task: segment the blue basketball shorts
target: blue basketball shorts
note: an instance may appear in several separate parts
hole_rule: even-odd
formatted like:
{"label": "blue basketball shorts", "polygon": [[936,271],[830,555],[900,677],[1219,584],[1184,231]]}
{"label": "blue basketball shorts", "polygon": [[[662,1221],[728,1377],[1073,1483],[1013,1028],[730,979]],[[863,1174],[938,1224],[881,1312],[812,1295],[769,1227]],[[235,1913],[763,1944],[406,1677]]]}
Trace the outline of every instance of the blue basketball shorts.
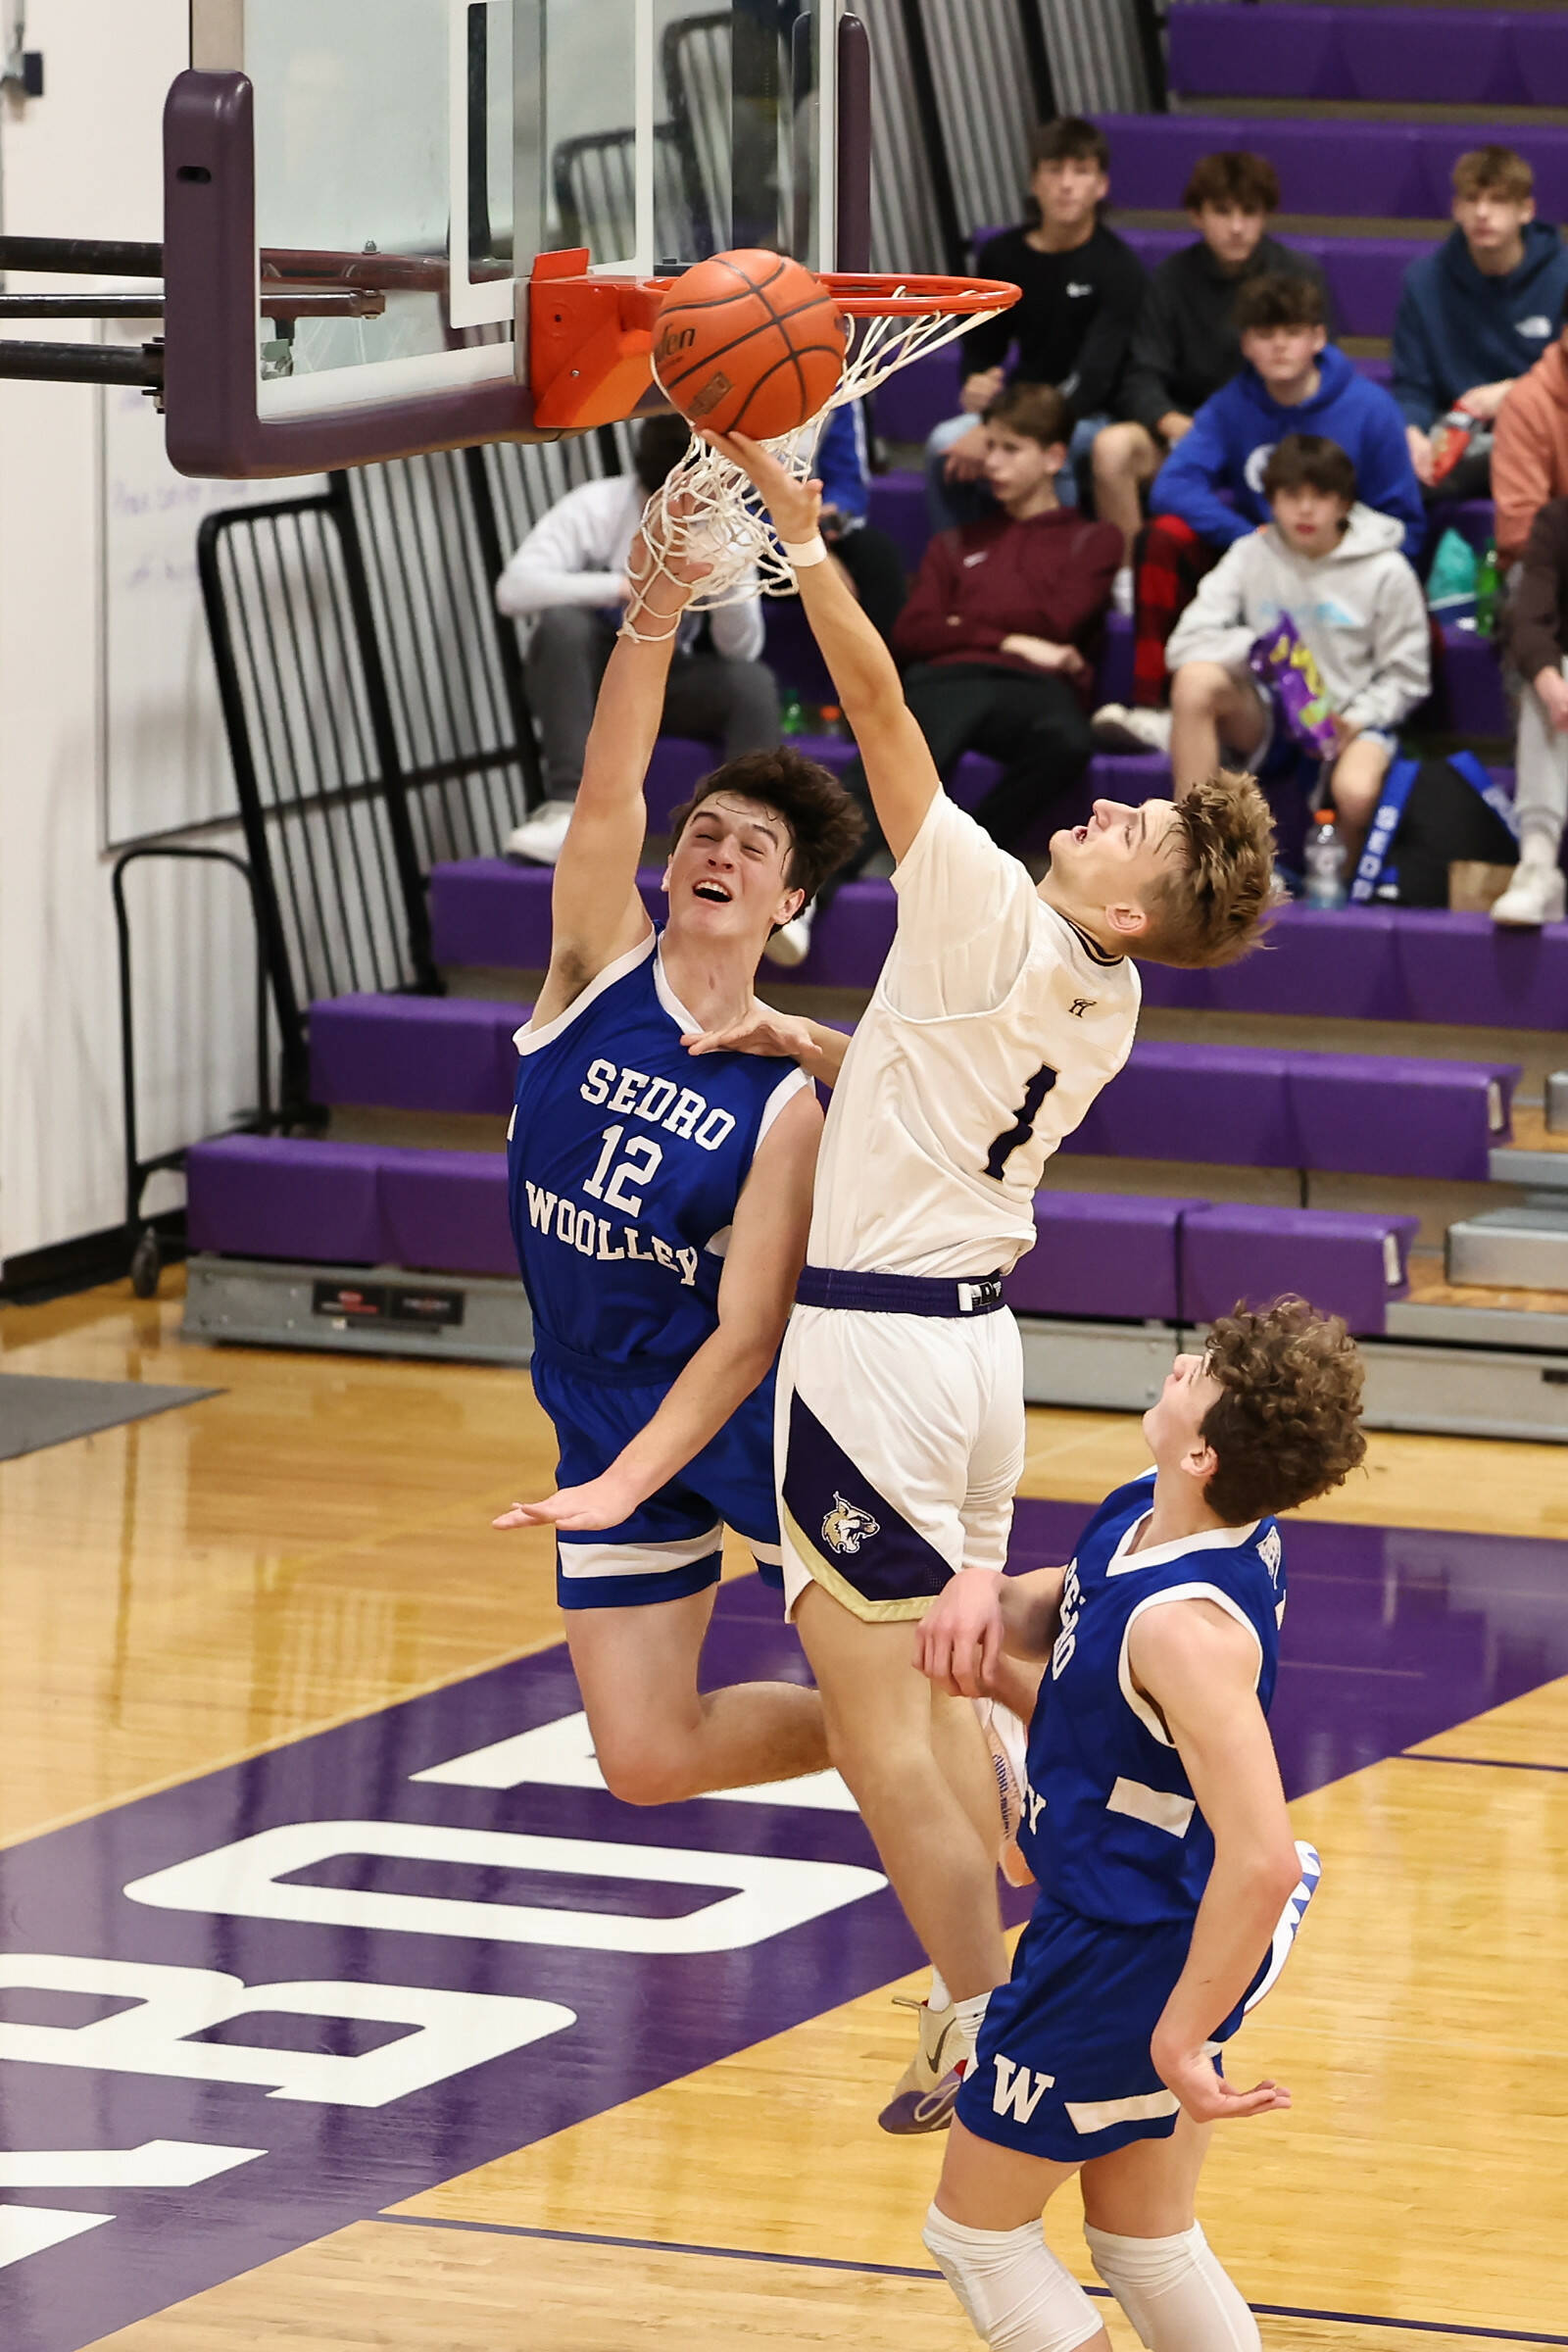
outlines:
{"label": "blue basketball shorts", "polygon": [[[774,1381],[772,1371],[685,1468],[616,1528],[558,1536],[558,1601],[564,1610],[632,1606],[677,1599],[719,1582],[723,1529],[727,1525],[748,1544],[765,1581],[777,1588],[782,1584],[773,1472]],[[560,1452],[557,1475],[560,1487],[578,1486],[600,1476],[655,1414],[672,1385],[667,1379],[647,1387],[598,1386],[536,1355],[532,1370],[536,1396],[555,1427]]]}
{"label": "blue basketball shorts", "polygon": [[[1042,1899],[1019,1943],[1010,1981],[991,1995],[974,2061],[960,2087],[955,2113],[974,2135],[1030,2156],[1072,2166],[1112,2152],[1137,2139],[1168,2137],[1174,2131],[1180,2104],[1155,2072],[1150,2054],[1151,2037],[1187,1958],[1193,1929],[1190,1919],[1127,1929],[1090,1920]],[[1212,2036],[1215,2053],[1242,2021],[1242,2003]]]}

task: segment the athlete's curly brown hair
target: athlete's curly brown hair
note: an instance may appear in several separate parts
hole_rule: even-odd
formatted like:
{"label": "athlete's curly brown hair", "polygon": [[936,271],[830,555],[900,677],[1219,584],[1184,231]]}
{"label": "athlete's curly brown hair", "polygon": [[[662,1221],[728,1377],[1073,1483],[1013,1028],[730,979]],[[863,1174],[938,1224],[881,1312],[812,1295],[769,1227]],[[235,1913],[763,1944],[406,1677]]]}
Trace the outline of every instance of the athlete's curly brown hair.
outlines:
{"label": "athlete's curly brown hair", "polygon": [[1217,1466],[1205,1485],[1204,1499],[1225,1525],[1241,1525],[1296,1506],[1341,1485],[1365,1456],[1366,1445],[1360,1422],[1364,1366],[1342,1317],[1322,1315],[1298,1296],[1285,1296],[1260,1311],[1239,1304],[1232,1315],[1215,1320],[1209,1335],[1205,1366],[1224,1390],[1202,1418],[1200,1435],[1217,1455]]}
{"label": "athlete's curly brown hair", "polygon": [[1221,771],[1190,788],[1175,804],[1175,818],[1163,841],[1168,852],[1160,881],[1143,904],[1149,926],[1130,946],[1135,957],[1184,967],[1213,967],[1234,962],[1258,944],[1271,898],[1275,842],[1273,821],[1265,799],[1252,776]]}
{"label": "athlete's curly brown hair", "polygon": [[701,779],[690,801],[671,812],[667,825],[671,850],[702,804],[716,793],[727,792],[769,808],[782,818],[790,833],[790,855],[786,872],[787,887],[805,891],[808,901],[858,847],[865,830],[865,818],[853,797],[825,765],[787,746],[737,756]]}

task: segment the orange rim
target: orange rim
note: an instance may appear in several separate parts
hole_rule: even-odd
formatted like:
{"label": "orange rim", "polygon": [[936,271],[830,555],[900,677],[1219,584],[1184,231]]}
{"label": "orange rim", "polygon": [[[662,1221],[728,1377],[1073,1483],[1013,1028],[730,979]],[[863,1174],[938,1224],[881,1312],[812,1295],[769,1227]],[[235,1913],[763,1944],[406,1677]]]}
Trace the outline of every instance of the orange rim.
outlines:
{"label": "orange rim", "polygon": [[[844,314],[855,317],[903,316],[969,316],[1004,310],[1018,302],[1021,290],[1016,284],[974,277],[859,272],[820,272],[818,281],[832,292]],[[646,290],[662,298],[678,280],[674,277],[659,277],[638,281]],[[598,279],[595,283],[626,282]]]}

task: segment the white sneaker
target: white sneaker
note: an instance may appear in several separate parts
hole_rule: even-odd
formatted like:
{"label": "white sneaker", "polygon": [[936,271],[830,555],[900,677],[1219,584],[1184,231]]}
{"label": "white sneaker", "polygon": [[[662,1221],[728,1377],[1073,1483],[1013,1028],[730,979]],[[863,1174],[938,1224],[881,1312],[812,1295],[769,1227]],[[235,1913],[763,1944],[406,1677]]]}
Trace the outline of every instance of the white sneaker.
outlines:
{"label": "white sneaker", "polygon": [[574,810],[574,802],[547,800],[514,830],[507,840],[504,853],[509,858],[554,866],[559,859]]}
{"label": "white sneaker", "polygon": [[1538,927],[1545,923],[1563,921],[1565,908],[1564,874],[1556,867],[1533,862],[1519,864],[1512,882],[1491,907],[1492,921],[1503,927]]}
{"label": "white sneaker", "polygon": [[1132,617],[1135,608],[1135,574],[1131,565],[1119,569],[1113,579],[1111,593],[1111,611],[1118,616]]}
{"label": "white sneaker", "polygon": [[802,963],[809,951],[815,910],[813,905],[808,904],[796,917],[773,933],[763,948],[763,956],[778,966],[792,968]]}
{"label": "white sneaker", "polygon": [[1132,707],[1118,712],[1118,723],[1148,750],[1168,757],[1170,748],[1172,720],[1170,711]]}
{"label": "white sneaker", "polygon": [[956,2066],[963,2053],[963,2037],[954,2005],[934,2011],[928,2002],[895,1994],[894,2002],[916,2011],[919,2036],[916,2051],[878,2119],[881,2129],[897,2136],[928,2133],[948,2128],[962,2080]]}

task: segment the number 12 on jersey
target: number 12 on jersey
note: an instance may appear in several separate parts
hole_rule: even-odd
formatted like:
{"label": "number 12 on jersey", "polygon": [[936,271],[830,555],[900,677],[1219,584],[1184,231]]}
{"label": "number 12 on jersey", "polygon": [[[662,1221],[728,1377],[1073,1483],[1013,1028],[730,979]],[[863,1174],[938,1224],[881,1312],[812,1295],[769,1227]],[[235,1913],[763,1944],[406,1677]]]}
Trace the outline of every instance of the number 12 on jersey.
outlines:
{"label": "number 12 on jersey", "polygon": [[618,1123],[602,1131],[602,1149],[594,1171],[582,1188],[590,1196],[622,1210],[635,1219],[642,1211],[643,1195],[629,1193],[623,1189],[628,1180],[644,1185],[650,1183],[662,1164],[662,1148],[649,1138],[637,1138],[627,1145],[617,1164],[612,1165],[626,1129]]}

